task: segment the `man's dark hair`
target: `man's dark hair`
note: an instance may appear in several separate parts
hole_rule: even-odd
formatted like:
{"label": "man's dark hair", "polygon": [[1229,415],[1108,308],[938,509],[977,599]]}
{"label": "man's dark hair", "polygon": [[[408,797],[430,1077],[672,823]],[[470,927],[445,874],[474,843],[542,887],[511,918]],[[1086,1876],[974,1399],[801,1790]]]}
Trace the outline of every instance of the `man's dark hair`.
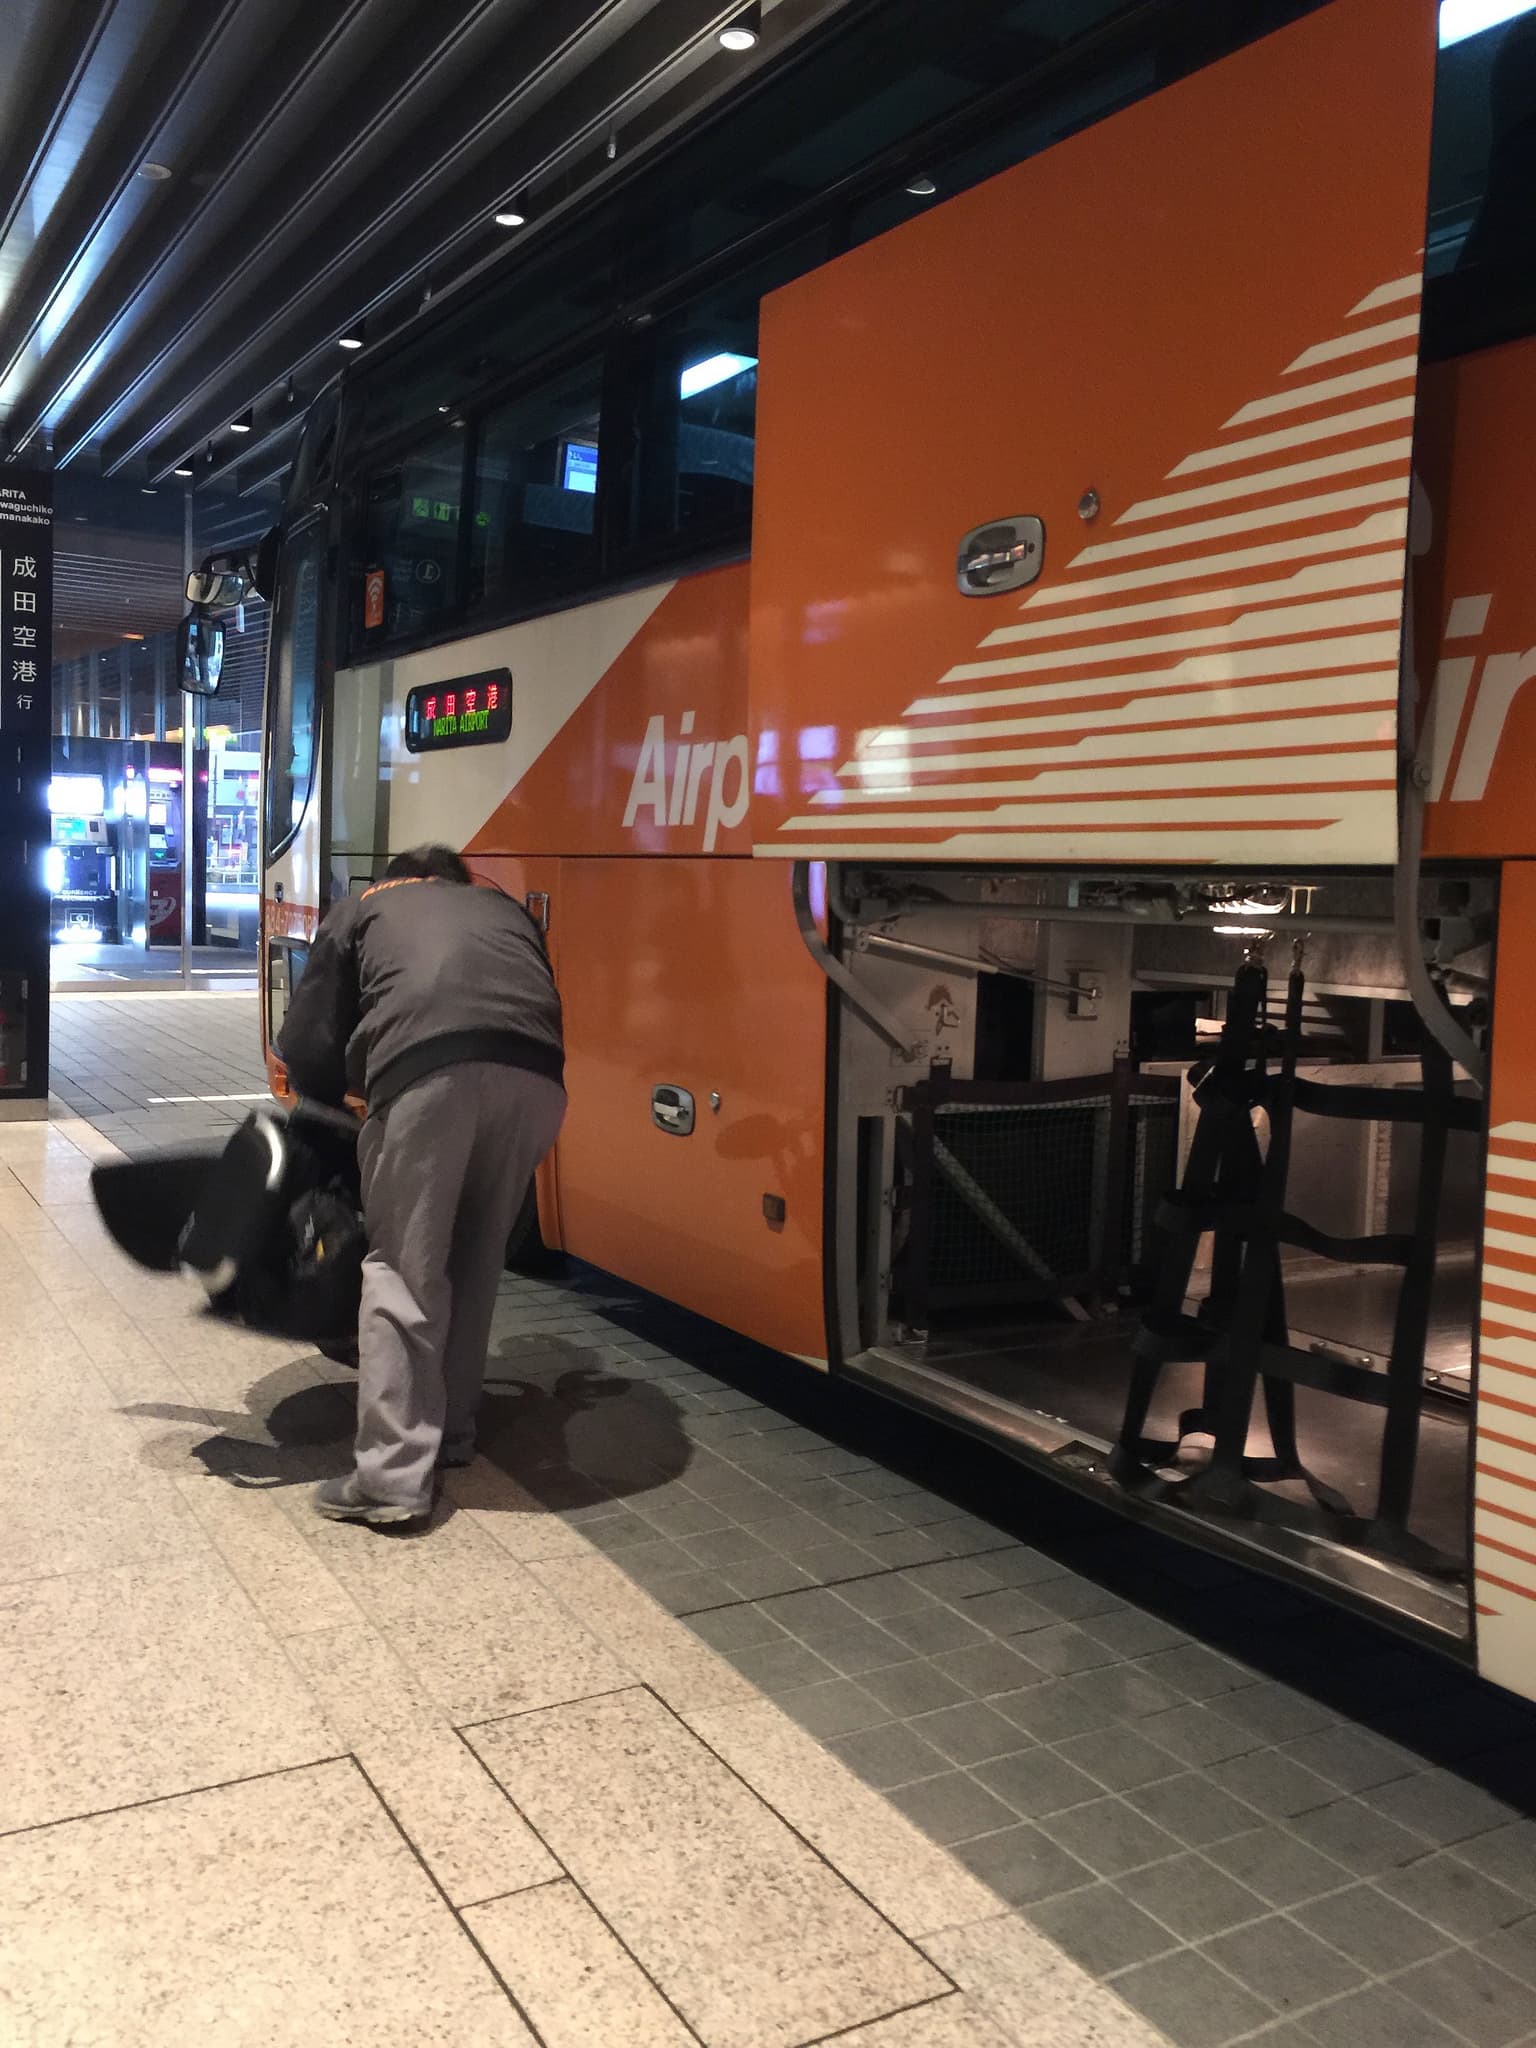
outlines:
{"label": "man's dark hair", "polygon": [[432,844],[409,850],[392,858],[385,871],[385,879],[436,879],[468,886],[474,881],[471,872],[461,856],[446,845]]}

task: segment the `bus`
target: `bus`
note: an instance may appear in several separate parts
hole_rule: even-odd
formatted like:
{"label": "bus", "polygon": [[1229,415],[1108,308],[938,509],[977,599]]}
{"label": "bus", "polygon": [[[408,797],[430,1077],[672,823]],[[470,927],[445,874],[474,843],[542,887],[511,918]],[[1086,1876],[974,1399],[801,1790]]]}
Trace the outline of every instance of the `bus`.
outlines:
{"label": "bus", "polygon": [[527,1251],[571,1254],[818,1371],[842,1375],[979,1436],[1119,1515],[1320,1590],[1536,1698],[1536,813],[1536,620],[1526,451],[1536,445],[1536,13],[1502,0],[1119,0],[955,10],[889,0],[879,36],[836,26],[728,105],[350,365],[312,405],[286,490],[266,701],[262,1020],[269,1049],[322,914],[413,843],[448,840],[544,928],[568,1018],[570,1119],[526,1203]]}

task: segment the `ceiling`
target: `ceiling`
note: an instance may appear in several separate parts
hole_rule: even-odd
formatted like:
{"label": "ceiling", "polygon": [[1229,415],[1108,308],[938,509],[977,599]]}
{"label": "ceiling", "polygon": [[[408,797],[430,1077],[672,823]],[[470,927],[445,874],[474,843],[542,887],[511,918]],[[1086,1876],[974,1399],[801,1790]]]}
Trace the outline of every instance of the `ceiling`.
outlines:
{"label": "ceiling", "polygon": [[[733,55],[717,39],[744,0],[4,0],[7,52],[0,83],[0,453],[17,462],[179,491],[174,472],[191,466],[197,481],[259,497],[286,465],[302,407],[340,364],[339,336],[365,318],[370,345],[460,278],[510,254],[813,34],[855,0],[767,0],[758,47]],[[508,232],[492,216],[526,192],[528,226]],[[249,412],[251,433],[230,431]]]}

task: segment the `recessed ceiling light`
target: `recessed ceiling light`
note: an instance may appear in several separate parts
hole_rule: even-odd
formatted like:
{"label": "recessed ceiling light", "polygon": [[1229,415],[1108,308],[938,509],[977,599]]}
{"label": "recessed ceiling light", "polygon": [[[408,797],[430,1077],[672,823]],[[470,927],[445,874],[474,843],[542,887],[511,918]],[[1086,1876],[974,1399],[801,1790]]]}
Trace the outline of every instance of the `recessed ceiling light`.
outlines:
{"label": "recessed ceiling light", "polygon": [[230,422],[230,432],[238,434],[250,434],[253,430],[253,415],[250,409]]}
{"label": "recessed ceiling light", "polygon": [[721,46],[731,52],[740,53],[752,50],[760,41],[762,29],[762,13],[760,0],[753,0],[753,4],[747,6],[719,31],[718,40]]}
{"label": "recessed ceiling light", "polygon": [[137,175],[142,179],[149,182],[164,182],[172,179],[173,171],[169,166],[155,161],[146,161],[138,167]]}
{"label": "recessed ceiling light", "polygon": [[173,471],[173,475],[179,478],[191,478],[194,474],[193,467],[189,464],[176,465]]}

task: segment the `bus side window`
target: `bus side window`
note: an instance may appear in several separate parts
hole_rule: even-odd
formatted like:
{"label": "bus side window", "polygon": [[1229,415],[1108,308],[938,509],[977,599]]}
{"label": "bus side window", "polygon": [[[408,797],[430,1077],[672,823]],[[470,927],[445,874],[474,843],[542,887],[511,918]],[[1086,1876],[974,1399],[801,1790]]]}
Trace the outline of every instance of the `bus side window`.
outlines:
{"label": "bus side window", "polygon": [[597,519],[602,378],[600,360],[579,365],[551,383],[488,412],[480,421],[476,449],[468,604],[494,611],[588,586],[598,579]]}
{"label": "bus side window", "polygon": [[322,528],[313,525],[289,540],[284,551],[276,621],[268,721],[266,791],[266,856],[269,861],[293,839],[308,803],[313,777],[318,699],[317,683],[320,652]]}
{"label": "bus side window", "polygon": [[755,279],[636,335],[619,368],[629,429],[616,452],[618,472],[610,512],[615,567],[649,558],[747,541],[754,475],[757,378],[757,283]]}
{"label": "bus side window", "polygon": [[1536,330],[1536,237],[1531,228],[1536,183],[1536,11],[1461,38],[1441,50],[1437,74],[1427,255],[1426,354],[1443,357],[1517,338]]}
{"label": "bus side window", "polygon": [[385,470],[370,475],[364,488],[363,573],[382,577],[382,605],[364,613],[359,640],[363,647],[419,633],[456,614],[462,602],[459,568],[466,430],[463,420],[447,426]]}

